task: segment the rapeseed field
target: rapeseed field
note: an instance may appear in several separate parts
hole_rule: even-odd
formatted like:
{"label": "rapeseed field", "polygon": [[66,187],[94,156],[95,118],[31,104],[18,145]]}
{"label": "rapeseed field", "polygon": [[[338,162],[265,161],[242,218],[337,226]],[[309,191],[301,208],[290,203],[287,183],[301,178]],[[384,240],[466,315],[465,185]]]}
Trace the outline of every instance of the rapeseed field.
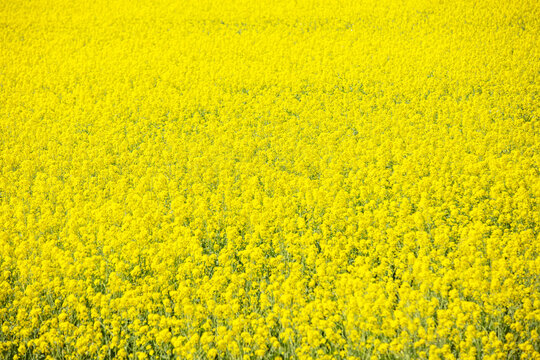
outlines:
{"label": "rapeseed field", "polygon": [[202,0],[5,0],[0,2],[0,359],[540,359],[540,78],[540,4],[535,0],[232,0],[218,1]]}

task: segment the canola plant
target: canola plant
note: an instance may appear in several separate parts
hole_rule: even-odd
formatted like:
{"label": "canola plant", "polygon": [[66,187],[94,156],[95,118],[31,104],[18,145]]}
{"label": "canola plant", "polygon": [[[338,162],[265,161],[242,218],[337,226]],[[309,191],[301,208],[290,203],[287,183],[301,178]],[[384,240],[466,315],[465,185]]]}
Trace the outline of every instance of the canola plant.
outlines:
{"label": "canola plant", "polygon": [[260,0],[256,1],[164,0],[8,0],[0,2],[0,359],[540,359],[540,99],[540,4],[534,0]]}

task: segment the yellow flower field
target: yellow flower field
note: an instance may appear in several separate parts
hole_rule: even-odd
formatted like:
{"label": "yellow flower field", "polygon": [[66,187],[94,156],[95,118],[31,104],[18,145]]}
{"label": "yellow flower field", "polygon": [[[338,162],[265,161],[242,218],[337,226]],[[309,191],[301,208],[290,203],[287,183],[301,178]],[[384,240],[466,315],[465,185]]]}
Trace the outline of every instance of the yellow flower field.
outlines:
{"label": "yellow flower field", "polygon": [[8,0],[0,2],[0,359],[540,359],[540,4],[535,0],[228,0],[223,2],[207,0]]}

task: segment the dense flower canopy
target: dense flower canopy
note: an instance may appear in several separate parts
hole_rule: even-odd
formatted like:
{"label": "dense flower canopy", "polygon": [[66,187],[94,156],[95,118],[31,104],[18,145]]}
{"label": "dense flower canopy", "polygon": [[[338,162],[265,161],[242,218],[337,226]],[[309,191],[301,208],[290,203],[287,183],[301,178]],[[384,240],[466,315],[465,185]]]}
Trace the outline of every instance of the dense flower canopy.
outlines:
{"label": "dense flower canopy", "polygon": [[0,356],[12,359],[167,359],[477,359],[540,358],[540,124],[539,120],[540,6],[536,0],[309,0],[243,1],[12,0],[0,2]]}

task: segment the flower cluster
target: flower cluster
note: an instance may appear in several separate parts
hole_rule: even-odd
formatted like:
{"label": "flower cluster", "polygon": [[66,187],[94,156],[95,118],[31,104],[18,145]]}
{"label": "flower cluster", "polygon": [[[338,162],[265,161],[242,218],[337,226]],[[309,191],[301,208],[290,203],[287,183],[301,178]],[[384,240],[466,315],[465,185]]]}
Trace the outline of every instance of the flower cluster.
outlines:
{"label": "flower cluster", "polygon": [[244,1],[10,0],[0,4],[0,357],[14,359],[414,359],[540,359],[540,108],[538,72],[540,65],[540,6],[536,0],[431,1],[357,0]]}

